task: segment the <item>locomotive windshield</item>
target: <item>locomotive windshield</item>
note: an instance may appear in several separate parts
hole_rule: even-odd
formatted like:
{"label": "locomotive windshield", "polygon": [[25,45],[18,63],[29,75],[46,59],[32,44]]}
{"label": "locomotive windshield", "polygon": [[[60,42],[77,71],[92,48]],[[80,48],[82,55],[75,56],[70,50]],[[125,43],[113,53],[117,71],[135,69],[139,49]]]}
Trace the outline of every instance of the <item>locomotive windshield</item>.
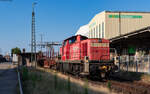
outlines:
{"label": "locomotive windshield", "polygon": [[82,35],[81,40],[84,40],[89,39],[87,37],[83,36]]}
{"label": "locomotive windshield", "polygon": [[[64,41],[63,45],[65,46],[67,43],[68,40],[69,44],[75,43],[77,39],[77,36],[73,36],[65,40]],[[81,35],[80,40],[84,40],[89,39],[87,37],[83,36],[82,37]]]}
{"label": "locomotive windshield", "polygon": [[63,45],[65,46],[67,42],[68,41],[64,41]]}

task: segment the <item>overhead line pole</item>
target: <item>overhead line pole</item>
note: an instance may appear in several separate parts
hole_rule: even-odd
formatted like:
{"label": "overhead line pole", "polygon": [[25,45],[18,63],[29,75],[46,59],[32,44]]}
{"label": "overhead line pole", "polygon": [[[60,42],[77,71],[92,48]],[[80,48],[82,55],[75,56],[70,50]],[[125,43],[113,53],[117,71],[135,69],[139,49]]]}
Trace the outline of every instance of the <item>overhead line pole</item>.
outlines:
{"label": "overhead line pole", "polygon": [[42,53],[42,49],[43,39],[43,35],[41,33],[40,37],[41,35],[41,51]]}
{"label": "overhead line pole", "polygon": [[32,26],[31,33],[32,31],[31,36],[31,60],[32,64],[34,60],[35,62],[35,69],[36,67],[36,40],[35,27],[35,15],[34,8],[36,3],[34,2],[32,5]]}

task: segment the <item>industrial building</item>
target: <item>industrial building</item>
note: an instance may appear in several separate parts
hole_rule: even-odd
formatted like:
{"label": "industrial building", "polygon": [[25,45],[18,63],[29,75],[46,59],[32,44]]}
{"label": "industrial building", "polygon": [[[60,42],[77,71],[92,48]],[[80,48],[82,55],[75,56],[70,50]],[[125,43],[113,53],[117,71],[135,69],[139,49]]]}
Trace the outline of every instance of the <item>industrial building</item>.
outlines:
{"label": "industrial building", "polygon": [[89,25],[89,37],[92,38],[103,38],[110,39],[115,37],[118,36],[132,32],[136,30],[138,30],[145,27],[150,26],[150,12],[128,12],[112,11],[104,11],[98,14],[90,21],[88,25]]}
{"label": "industrial building", "polygon": [[[148,54],[150,50],[150,12],[137,12],[119,11],[103,11],[103,12],[96,14],[88,24],[88,28],[86,32],[88,32],[88,36],[90,38],[102,38],[109,39],[111,43],[110,44],[111,47],[117,49],[117,52],[120,54],[135,54],[135,52],[140,50],[143,51]],[[87,36],[83,32],[82,35],[83,35]],[[78,32],[83,30],[78,29],[80,30]]]}

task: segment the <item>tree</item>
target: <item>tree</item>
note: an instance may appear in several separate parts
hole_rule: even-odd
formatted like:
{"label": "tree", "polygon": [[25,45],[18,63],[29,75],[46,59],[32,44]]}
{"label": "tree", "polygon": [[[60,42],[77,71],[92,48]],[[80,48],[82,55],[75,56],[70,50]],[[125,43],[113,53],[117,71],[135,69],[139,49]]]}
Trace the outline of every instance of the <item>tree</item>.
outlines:
{"label": "tree", "polygon": [[20,54],[21,52],[20,48],[16,47],[17,48],[12,48],[11,51],[12,54]]}

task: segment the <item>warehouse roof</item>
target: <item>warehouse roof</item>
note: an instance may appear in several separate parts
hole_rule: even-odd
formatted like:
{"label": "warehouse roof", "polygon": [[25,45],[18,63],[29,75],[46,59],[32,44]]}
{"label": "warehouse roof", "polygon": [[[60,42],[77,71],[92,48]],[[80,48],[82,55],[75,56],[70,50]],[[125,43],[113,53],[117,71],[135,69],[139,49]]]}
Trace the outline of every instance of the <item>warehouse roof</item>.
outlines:
{"label": "warehouse roof", "polygon": [[75,35],[80,35],[88,37],[89,29],[88,23],[87,25],[84,25],[79,28]]}

